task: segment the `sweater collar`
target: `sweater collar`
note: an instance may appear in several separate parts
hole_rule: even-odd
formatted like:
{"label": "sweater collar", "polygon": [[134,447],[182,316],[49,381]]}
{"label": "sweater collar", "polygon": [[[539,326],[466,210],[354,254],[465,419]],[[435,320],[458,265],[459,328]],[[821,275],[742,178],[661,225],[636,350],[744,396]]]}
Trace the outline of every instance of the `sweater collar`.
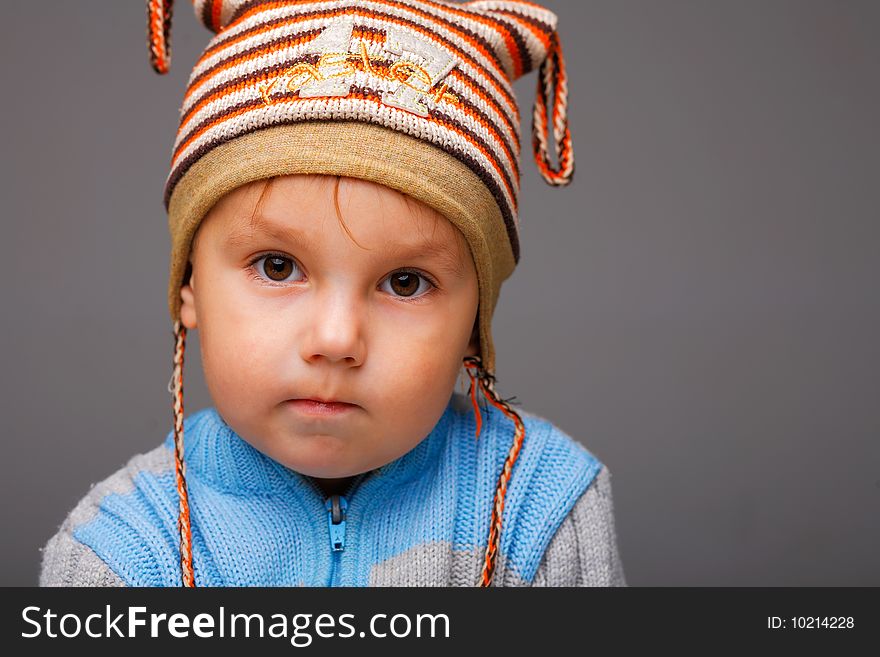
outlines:
{"label": "sweater collar", "polygon": [[[214,407],[208,407],[191,414],[184,422],[184,454],[187,475],[194,475],[217,489],[234,494],[276,493],[307,486],[315,490],[315,484],[310,478],[287,467],[259,451],[237,434],[223,419]],[[455,422],[456,410],[461,408],[460,394],[454,393],[441,416],[429,434],[411,450],[397,459],[368,473],[370,479],[405,482],[422,476],[431,465],[436,463],[450,436]],[[173,431],[166,436],[165,445],[174,450]]]}

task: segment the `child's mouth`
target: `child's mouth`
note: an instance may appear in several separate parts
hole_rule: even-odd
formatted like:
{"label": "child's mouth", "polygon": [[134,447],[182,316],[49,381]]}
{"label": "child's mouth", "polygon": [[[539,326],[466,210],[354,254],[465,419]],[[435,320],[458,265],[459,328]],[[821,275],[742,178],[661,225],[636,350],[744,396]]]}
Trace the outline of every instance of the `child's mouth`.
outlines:
{"label": "child's mouth", "polygon": [[298,412],[304,415],[317,416],[330,416],[344,414],[358,407],[353,404],[342,402],[324,402],[312,399],[293,399],[286,402],[288,404]]}

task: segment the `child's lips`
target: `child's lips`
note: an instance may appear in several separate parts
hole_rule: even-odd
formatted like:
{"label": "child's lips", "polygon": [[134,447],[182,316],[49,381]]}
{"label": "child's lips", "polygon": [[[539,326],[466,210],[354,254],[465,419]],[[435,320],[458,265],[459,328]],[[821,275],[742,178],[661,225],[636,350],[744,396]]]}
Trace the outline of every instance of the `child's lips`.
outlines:
{"label": "child's lips", "polygon": [[292,399],[285,402],[300,414],[312,416],[320,416],[324,417],[329,416],[342,415],[355,409],[358,405],[344,402],[328,402],[312,399]]}

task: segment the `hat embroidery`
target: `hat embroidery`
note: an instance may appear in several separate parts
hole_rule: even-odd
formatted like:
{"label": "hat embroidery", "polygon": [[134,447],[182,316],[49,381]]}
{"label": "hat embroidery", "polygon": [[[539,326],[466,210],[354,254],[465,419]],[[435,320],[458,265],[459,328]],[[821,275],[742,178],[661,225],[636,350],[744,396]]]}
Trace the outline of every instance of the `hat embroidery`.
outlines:
{"label": "hat embroidery", "polygon": [[[367,50],[367,42],[353,38],[354,16],[336,21],[325,29],[322,34],[311,42],[303,55],[320,55],[316,65],[302,60],[259,86],[264,103],[270,105],[279,99],[272,96],[273,91],[285,89],[292,93],[299,91],[299,98],[333,97],[346,97],[350,95],[354,75],[361,65],[363,71],[386,82],[386,90],[381,94],[382,103],[424,117],[429,115],[428,101],[435,105],[443,101],[454,104],[459,102],[458,97],[448,92],[445,79],[458,62],[457,58],[425,38],[406,32],[395,26],[388,29],[384,56],[370,55]],[[415,56],[416,62],[406,56]],[[285,78],[287,83],[279,85]],[[387,67],[388,60],[394,61]]]}

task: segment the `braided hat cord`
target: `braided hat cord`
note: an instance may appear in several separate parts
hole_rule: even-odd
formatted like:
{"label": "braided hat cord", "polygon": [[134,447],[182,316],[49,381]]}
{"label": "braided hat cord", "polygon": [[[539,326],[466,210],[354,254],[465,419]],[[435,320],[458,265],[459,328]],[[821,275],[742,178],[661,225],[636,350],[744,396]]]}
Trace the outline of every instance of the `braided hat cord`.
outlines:
{"label": "braided hat cord", "polygon": [[188,494],[185,476],[186,472],[184,457],[184,436],[183,375],[186,329],[178,319],[174,324],[175,347],[173,361],[173,375],[168,387],[173,399],[174,436],[176,481],[178,496],[178,523],[180,554],[180,564],[183,586],[188,587],[195,587],[192,553],[192,540]]}
{"label": "braided hat cord", "polygon": [[[533,148],[538,169],[545,181],[554,186],[565,186],[571,182],[574,171],[574,162],[572,140],[567,115],[568,89],[566,71],[561,43],[558,34],[554,32],[550,37],[550,42],[547,56],[539,70],[532,126]],[[550,162],[548,151],[549,134],[548,105],[552,87],[553,93],[552,121],[554,154],[559,166],[555,167]]]}
{"label": "braided hat cord", "polygon": [[173,9],[173,0],[147,0],[148,28],[148,45],[151,65],[157,73],[164,74],[169,71],[171,58],[171,45],[170,38]]}
{"label": "braided hat cord", "polygon": [[524,424],[518,413],[509,405],[508,400],[501,399],[495,389],[495,376],[483,368],[480,357],[472,357],[464,358],[464,363],[471,381],[469,390],[476,417],[476,426],[475,437],[479,438],[482,422],[476,395],[477,382],[484,396],[495,406],[504,412],[515,424],[514,439],[499,476],[493,503],[488,540],[482,573],[478,585],[482,587],[490,587],[493,580],[500,540],[504,507],[509,482],[526,434]]}

